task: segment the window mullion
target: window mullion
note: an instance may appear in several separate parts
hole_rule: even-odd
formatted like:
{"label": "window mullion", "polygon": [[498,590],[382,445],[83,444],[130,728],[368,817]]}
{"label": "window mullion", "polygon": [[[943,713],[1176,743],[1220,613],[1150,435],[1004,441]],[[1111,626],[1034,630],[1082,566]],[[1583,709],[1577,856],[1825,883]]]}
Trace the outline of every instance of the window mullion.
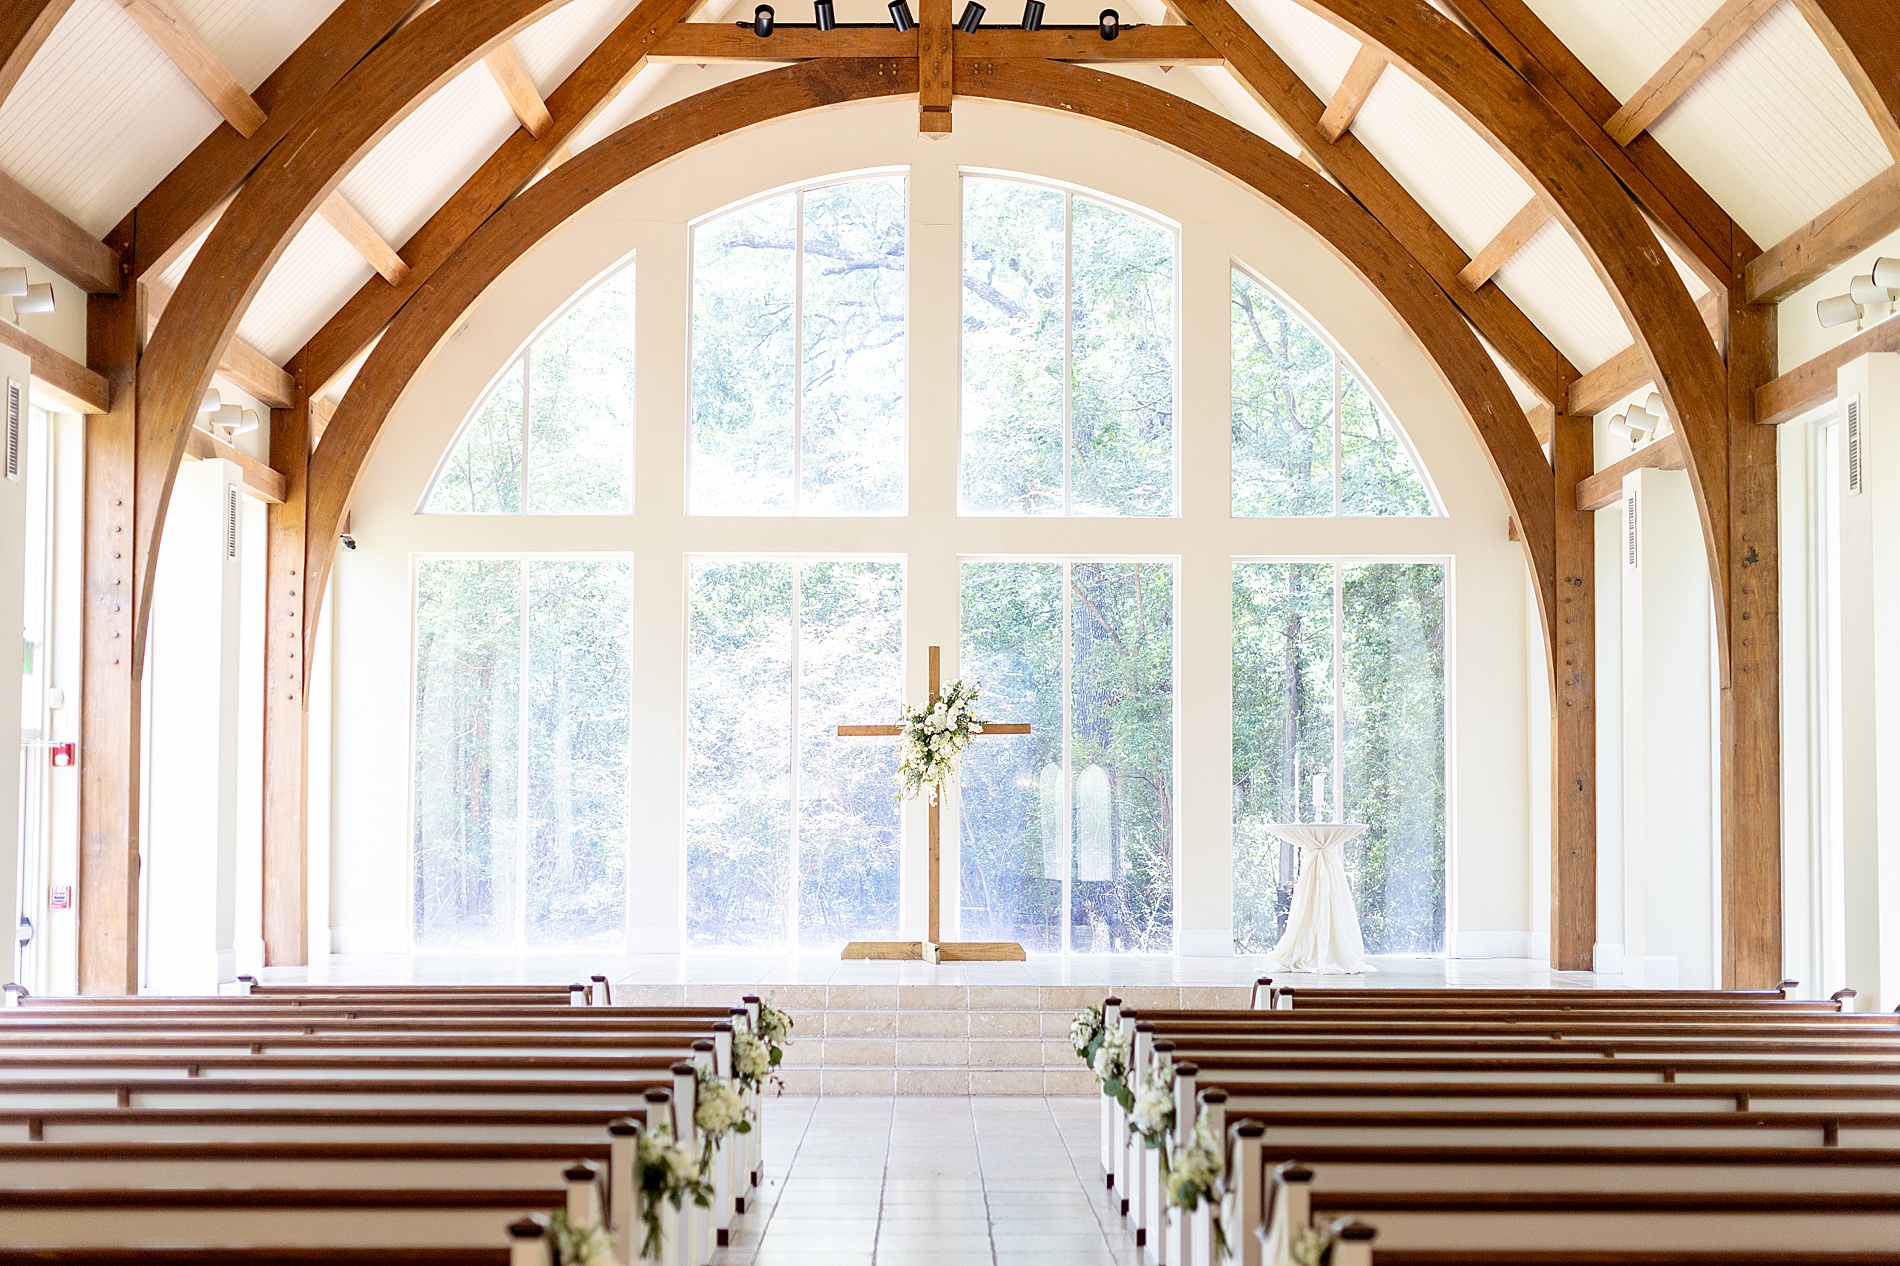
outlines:
{"label": "window mullion", "polygon": [[1072,515],[1073,361],[1072,337],[1073,294],[1073,194],[1064,192],[1063,371],[1062,418],[1062,465],[1063,475],[1062,512],[1064,516]]}
{"label": "window mullion", "polygon": [[794,199],[794,278],[793,344],[794,370],[792,453],[792,511],[795,515],[802,511],[802,417],[804,374],[803,316],[804,192],[799,190]]}

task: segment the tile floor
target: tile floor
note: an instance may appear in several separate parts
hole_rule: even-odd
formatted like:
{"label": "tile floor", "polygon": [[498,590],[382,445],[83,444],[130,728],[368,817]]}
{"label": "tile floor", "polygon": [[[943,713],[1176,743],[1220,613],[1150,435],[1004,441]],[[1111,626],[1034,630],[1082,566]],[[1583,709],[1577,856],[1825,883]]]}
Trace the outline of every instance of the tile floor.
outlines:
{"label": "tile floor", "polygon": [[1095,1099],[904,1097],[786,1097],[766,1102],[764,1196],[735,1229],[734,1243],[714,1258],[715,1266],[1050,1266],[1136,1266],[1139,1251],[1109,1203],[1100,1178],[1098,1109]]}

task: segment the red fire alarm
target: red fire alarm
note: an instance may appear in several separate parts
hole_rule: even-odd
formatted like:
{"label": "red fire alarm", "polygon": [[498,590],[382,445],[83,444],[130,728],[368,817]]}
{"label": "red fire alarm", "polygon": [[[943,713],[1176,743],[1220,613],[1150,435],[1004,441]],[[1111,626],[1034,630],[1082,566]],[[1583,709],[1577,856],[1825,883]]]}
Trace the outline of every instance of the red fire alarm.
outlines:
{"label": "red fire alarm", "polygon": [[70,767],[76,764],[76,743],[72,741],[54,743],[51,747],[51,765],[57,768],[63,768]]}
{"label": "red fire alarm", "polygon": [[72,908],[72,886],[53,886],[50,891],[49,908],[56,910],[65,910]]}

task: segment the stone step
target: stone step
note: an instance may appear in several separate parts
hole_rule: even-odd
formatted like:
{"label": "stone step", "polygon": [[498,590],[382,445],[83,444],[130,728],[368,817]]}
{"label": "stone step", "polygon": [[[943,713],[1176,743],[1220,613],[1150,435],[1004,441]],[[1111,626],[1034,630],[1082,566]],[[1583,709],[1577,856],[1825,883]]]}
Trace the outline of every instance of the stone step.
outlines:
{"label": "stone step", "polygon": [[1249,986],[1192,986],[853,984],[616,986],[616,1000],[639,1005],[701,1005],[733,1002],[747,992],[767,996],[795,1018],[795,1030],[782,1071],[787,1093],[816,1094],[1094,1095],[1099,1091],[1093,1075],[1078,1061],[1068,1037],[1075,1012],[1113,992],[1132,1008],[1247,1007],[1251,993]]}

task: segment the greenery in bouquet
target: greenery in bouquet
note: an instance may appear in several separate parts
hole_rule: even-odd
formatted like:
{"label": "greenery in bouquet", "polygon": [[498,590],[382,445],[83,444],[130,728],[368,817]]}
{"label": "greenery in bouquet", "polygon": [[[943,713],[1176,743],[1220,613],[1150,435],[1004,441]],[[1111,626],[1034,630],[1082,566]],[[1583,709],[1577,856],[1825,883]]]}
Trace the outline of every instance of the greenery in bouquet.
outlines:
{"label": "greenery in bouquet", "polygon": [[1161,1147],[1174,1121],[1175,1099],[1173,1090],[1174,1068],[1171,1058],[1159,1057],[1153,1060],[1147,1072],[1142,1076],[1130,1113],[1130,1125],[1151,1148]]}
{"label": "greenery in bouquet", "polygon": [[548,1234],[557,1266],[618,1266],[614,1238],[604,1225],[576,1226],[569,1222],[564,1209],[557,1209],[549,1219]]}
{"label": "greenery in bouquet", "polygon": [[1128,1062],[1131,1052],[1130,1038],[1120,1025],[1106,1028],[1097,1044],[1090,1064],[1101,1085],[1104,1094],[1114,1098],[1127,1110],[1134,1107],[1134,1093],[1127,1084]]}
{"label": "greenery in bouquet", "polygon": [[701,1207],[710,1207],[713,1189],[700,1158],[689,1148],[675,1139],[670,1125],[662,1123],[642,1132],[636,1142],[636,1167],[645,1232],[642,1254],[649,1257],[657,1254],[661,1247],[660,1203],[665,1200],[680,1210],[688,1198]]}

